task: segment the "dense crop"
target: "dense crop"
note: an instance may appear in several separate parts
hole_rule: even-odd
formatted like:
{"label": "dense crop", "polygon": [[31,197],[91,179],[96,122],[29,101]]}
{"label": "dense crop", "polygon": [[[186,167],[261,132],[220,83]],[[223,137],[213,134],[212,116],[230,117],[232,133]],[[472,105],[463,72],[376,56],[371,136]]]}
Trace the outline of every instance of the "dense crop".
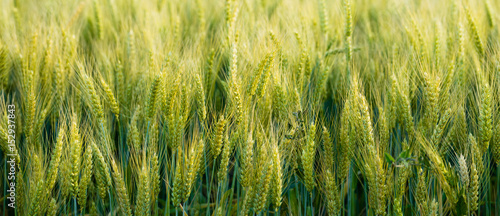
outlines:
{"label": "dense crop", "polygon": [[[146,1],[130,0],[36,1],[2,0],[0,4],[0,130],[1,212],[5,214],[30,215],[360,215],[492,215],[500,213],[500,33],[497,23],[500,6],[496,1],[414,0],[164,0]],[[15,209],[11,207],[11,190],[15,183]]]}

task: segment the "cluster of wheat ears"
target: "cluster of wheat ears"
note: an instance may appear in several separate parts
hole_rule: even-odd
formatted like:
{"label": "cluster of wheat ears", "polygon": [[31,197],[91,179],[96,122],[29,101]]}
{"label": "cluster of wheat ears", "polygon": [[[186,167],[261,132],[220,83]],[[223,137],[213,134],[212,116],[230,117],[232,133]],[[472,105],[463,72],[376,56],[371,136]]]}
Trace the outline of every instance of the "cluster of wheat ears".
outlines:
{"label": "cluster of wheat ears", "polygon": [[[1,0],[0,5],[0,129],[1,213],[12,215],[374,215],[492,215],[500,212],[500,34],[498,27],[500,6],[497,1],[415,0],[157,0],[152,1],[124,0],[39,1]],[[8,158],[15,153],[15,180],[10,181]],[[9,187],[15,183],[15,208],[9,208]]]}

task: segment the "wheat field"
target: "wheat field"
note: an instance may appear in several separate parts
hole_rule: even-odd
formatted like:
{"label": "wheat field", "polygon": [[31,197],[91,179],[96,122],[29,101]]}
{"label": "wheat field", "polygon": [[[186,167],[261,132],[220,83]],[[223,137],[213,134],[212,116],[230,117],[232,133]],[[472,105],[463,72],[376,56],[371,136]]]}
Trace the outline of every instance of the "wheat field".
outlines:
{"label": "wheat field", "polygon": [[276,215],[340,215],[344,216],[373,215],[500,215],[500,61],[499,2],[490,0],[86,0],[0,0],[0,215],[173,215],[177,216]]}

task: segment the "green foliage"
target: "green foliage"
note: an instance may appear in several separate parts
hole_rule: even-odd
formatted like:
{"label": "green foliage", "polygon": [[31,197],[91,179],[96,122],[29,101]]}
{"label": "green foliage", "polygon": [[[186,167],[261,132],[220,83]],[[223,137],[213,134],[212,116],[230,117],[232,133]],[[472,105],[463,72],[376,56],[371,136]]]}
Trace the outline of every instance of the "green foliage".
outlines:
{"label": "green foliage", "polygon": [[[2,206],[8,206],[9,185],[16,182],[16,208],[0,209],[10,215],[343,215],[491,215],[500,211],[500,55],[500,35],[496,13],[500,6],[496,1],[483,0],[475,1],[323,0],[225,0],[87,1],[17,0],[0,2],[0,160]],[[8,179],[11,159],[15,162],[16,180]]]}

